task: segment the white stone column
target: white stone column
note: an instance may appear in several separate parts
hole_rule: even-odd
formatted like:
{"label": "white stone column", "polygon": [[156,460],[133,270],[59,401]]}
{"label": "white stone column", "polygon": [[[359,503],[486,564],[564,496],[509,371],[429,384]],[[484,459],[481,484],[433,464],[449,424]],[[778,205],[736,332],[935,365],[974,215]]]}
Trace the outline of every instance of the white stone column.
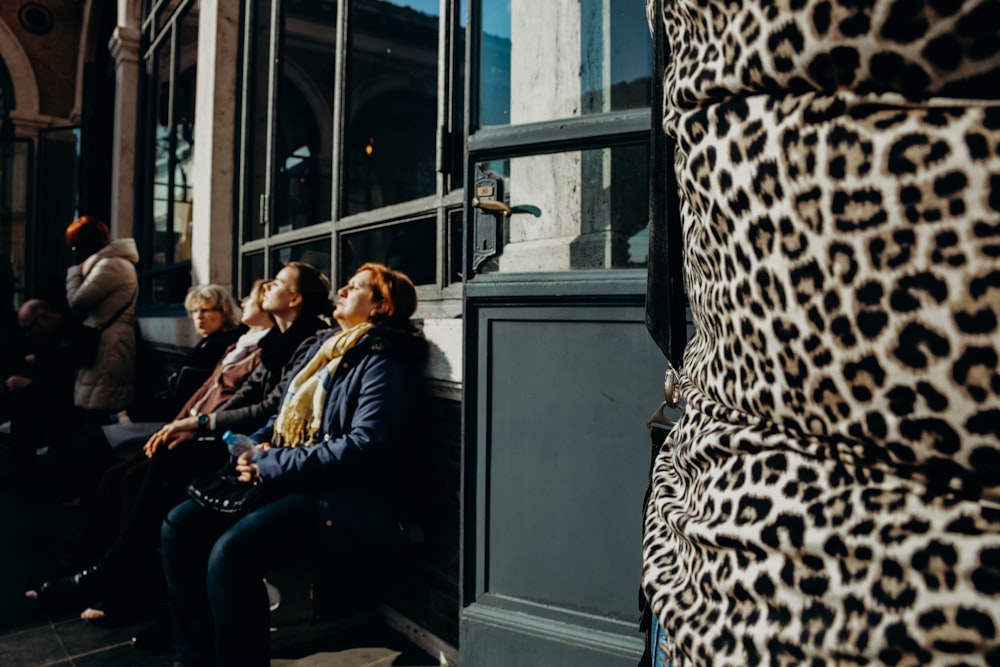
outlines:
{"label": "white stone column", "polygon": [[235,144],[238,105],[236,100],[237,66],[239,47],[239,3],[228,0],[200,0],[193,166],[191,178],[194,185],[192,231],[192,279],[194,284],[214,283],[229,286],[232,282],[233,226],[235,222],[233,195],[236,186],[234,168]]}
{"label": "white stone column", "polygon": [[114,30],[108,46],[115,67],[116,81],[116,94],[114,114],[114,141],[112,165],[110,226],[113,238],[130,237],[135,235],[134,206],[134,178],[136,147],[138,82],[139,78],[139,46],[140,34],[138,28],[120,25]]}

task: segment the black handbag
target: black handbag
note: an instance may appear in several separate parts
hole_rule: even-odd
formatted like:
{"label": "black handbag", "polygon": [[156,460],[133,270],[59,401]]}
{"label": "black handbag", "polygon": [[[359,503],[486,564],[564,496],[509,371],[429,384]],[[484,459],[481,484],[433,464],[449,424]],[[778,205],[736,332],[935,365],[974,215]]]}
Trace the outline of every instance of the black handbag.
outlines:
{"label": "black handbag", "polygon": [[187,495],[202,507],[221,513],[232,515],[245,513],[251,511],[262,504],[264,500],[263,490],[260,486],[238,480],[237,475],[232,471],[230,462],[227,467],[212,475],[194,479],[187,487]]}
{"label": "black handbag", "polygon": [[70,326],[66,342],[66,352],[75,367],[89,367],[95,363],[103,328],[86,325],[79,321],[73,320]]}

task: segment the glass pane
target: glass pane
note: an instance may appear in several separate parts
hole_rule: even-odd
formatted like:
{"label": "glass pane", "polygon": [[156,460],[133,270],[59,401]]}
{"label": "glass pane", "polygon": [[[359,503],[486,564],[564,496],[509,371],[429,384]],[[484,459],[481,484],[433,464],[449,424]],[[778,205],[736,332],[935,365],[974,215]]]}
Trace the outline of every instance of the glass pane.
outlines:
{"label": "glass pane", "polygon": [[464,222],[462,208],[447,211],[448,229],[448,253],[449,263],[447,276],[449,284],[460,283],[464,280],[463,257]]}
{"label": "glass pane", "polygon": [[405,273],[418,285],[436,285],[436,221],[434,217],[428,217],[423,219],[355,232],[342,234],[340,244],[341,285],[362,264],[369,261],[380,262]]}
{"label": "glass pane", "polygon": [[271,272],[272,276],[277,273],[284,264],[290,261],[298,261],[308,263],[329,277],[331,276],[331,264],[330,243],[329,239],[325,238],[319,240],[288,246],[272,250],[271,257]]}
{"label": "glass pane", "polygon": [[168,260],[163,248],[167,234],[171,180],[171,142],[169,101],[170,97],[171,72],[168,43],[163,43],[155,52],[152,57],[149,87],[151,99],[150,109],[155,110],[152,126],[152,138],[154,145],[152,153],[151,234],[151,253],[141,259],[145,266],[164,266]]}
{"label": "glass pane", "polygon": [[[58,294],[64,295],[65,269],[70,256],[66,248],[64,231],[69,222],[80,216],[78,183],[81,133],[79,128],[40,130],[38,138],[38,191],[35,198],[36,214],[32,230],[33,246],[40,257],[46,259],[29,267],[23,267],[23,244],[13,254],[16,273],[22,288],[26,271],[36,293],[31,296]],[[7,207],[5,203],[2,207],[5,225]],[[25,166],[23,158],[18,158],[17,164]]]}
{"label": "glass pane", "polygon": [[[13,91],[13,87],[7,67],[0,58],[0,121],[4,126],[8,125],[7,118],[9,113],[15,106],[15,101]],[[4,134],[1,129],[0,134]]]}
{"label": "glass pane", "polygon": [[265,256],[263,252],[248,254],[243,257],[240,288],[240,294],[247,294],[253,282],[258,279],[267,277],[265,274]]}
{"label": "glass pane", "polygon": [[347,95],[344,146],[343,213],[352,214],[433,194],[436,190],[436,147],[439,9],[437,0],[352,0],[348,52]]}
{"label": "glass pane", "polygon": [[[15,291],[23,297],[26,273],[29,269],[25,255],[27,227],[28,199],[30,180],[29,166],[30,143],[26,140],[0,142],[0,259],[5,262],[9,261],[15,277]],[[45,265],[53,274],[52,285],[58,285],[57,274],[65,274],[65,264],[46,260]],[[52,251],[63,252],[64,242],[62,236],[52,239],[52,247],[40,246],[43,253]],[[57,231],[62,231],[68,223],[64,219]]]}
{"label": "glass pane", "polygon": [[144,273],[140,275],[140,304],[144,306],[161,306],[182,303],[191,284],[190,262],[181,262],[164,269],[150,273]]}
{"label": "glass pane", "polygon": [[[146,307],[181,303],[191,283],[190,269],[192,204],[194,197],[194,185],[192,179],[197,46],[199,7],[197,2],[171,2],[161,5],[157,12],[158,22],[178,7],[183,7],[166,26],[165,30],[174,30],[173,39],[163,39],[147,61],[149,103],[146,124],[147,140],[153,144],[149,152],[146,218],[137,231],[141,247],[140,303]],[[175,45],[172,59],[171,42]]]}
{"label": "glass pane", "polygon": [[260,208],[262,195],[267,192],[270,173],[266,165],[267,147],[267,128],[269,104],[268,68],[270,48],[269,42],[270,8],[271,0],[253,0],[252,14],[253,20],[245,66],[248,72],[247,89],[243,93],[243,98],[248,107],[243,139],[246,164],[246,174],[243,228],[243,242],[263,238],[265,231]]}
{"label": "glass pane", "polygon": [[577,2],[540,2],[536,0],[479,0],[482,22],[480,57],[479,125],[499,125],[537,122],[650,106],[651,40],[642,3],[631,0],[581,0]]}
{"label": "glass pane", "polygon": [[281,33],[282,45],[280,79],[278,83],[273,205],[273,232],[283,232],[330,220],[332,195],[332,147],[333,99],[337,16],[335,2],[318,3],[313,0],[288,0],[284,6],[284,28]]}
{"label": "glass pane", "polygon": [[465,156],[465,133],[464,129],[466,39],[467,31],[467,0],[460,0],[457,8],[459,21],[458,30],[453,40],[452,49],[454,70],[451,74],[452,89],[451,143],[441,147],[443,151],[450,151],[449,163],[451,167],[450,173],[446,173],[446,189],[450,191],[463,187]]}
{"label": "glass pane", "polygon": [[164,0],[156,11],[157,21],[157,30],[162,29],[164,25],[168,22],[174,12],[183,0]]}
{"label": "glass pane", "polygon": [[174,130],[175,134],[172,227],[172,246],[170,254],[173,262],[189,260],[191,256],[191,232],[194,183],[192,179],[196,76],[195,60],[197,49],[198,21],[198,4],[194,3],[179,24],[178,54],[180,59],[178,80],[174,88]]}
{"label": "glass pane", "polygon": [[[502,178],[506,202],[515,211],[503,224],[506,228],[502,254],[478,267],[480,272],[495,271],[510,273],[612,268],[642,268],[646,266],[648,235],[648,146],[636,145],[517,158],[485,165]],[[498,219],[500,214],[477,210],[474,217],[491,216]]]}

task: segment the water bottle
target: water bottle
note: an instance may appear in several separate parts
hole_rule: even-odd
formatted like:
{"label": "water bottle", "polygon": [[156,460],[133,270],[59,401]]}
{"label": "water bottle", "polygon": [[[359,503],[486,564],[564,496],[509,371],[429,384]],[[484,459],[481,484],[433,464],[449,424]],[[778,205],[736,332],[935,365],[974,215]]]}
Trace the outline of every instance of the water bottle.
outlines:
{"label": "water bottle", "polygon": [[228,430],[222,435],[222,439],[227,445],[229,453],[236,459],[245,452],[253,452],[257,446],[256,442],[246,435],[234,433]]}

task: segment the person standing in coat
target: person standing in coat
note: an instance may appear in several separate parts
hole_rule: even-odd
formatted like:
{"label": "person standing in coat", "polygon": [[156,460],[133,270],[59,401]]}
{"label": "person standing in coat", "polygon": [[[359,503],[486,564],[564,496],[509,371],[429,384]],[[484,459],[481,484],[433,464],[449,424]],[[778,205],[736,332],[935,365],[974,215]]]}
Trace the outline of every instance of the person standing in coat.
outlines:
{"label": "person standing in coat", "polygon": [[132,402],[135,393],[134,380],[136,349],[134,314],[138,293],[138,280],[135,265],[140,258],[133,238],[111,240],[109,227],[102,221],[92,216],[83,216],[67,226],[65,236],[66,244],[73,251],[74,263],[66,272],[66,296],[69,307],[88,325],[97,327],[103,325],[122,311],[112,324],[102,332],[95,362],[90,366],[76,369],[74,402],[84,423],[103,423],[113,413],[122,410]]}
{"label": "person standing in coat", "polygon": [[[269,665],[269,606],[263,575],[275,564],[313,552],[320,530],[339,545],[338,551],[360,552],[368,544],[372,556],[401,542],[402,503],[393,494],[402,475],[401,454],[415,408],[419,370],[426,353],[426,342],[409,321],[417,302],[415,289],[408,276],[380,264],[363,264],[339,292],[333,316],[339,326],[316,343],[285,385],[278,413],[250,437],[261,445],[257,454],[242,454],[234,466],[240,482],[262,487],[266,503],[242,515],[221,514],[189,500],[174,508],[163,523],[161,542],[177,665]],[[348,567],[339,573],[355,579],[360,572]]]}

